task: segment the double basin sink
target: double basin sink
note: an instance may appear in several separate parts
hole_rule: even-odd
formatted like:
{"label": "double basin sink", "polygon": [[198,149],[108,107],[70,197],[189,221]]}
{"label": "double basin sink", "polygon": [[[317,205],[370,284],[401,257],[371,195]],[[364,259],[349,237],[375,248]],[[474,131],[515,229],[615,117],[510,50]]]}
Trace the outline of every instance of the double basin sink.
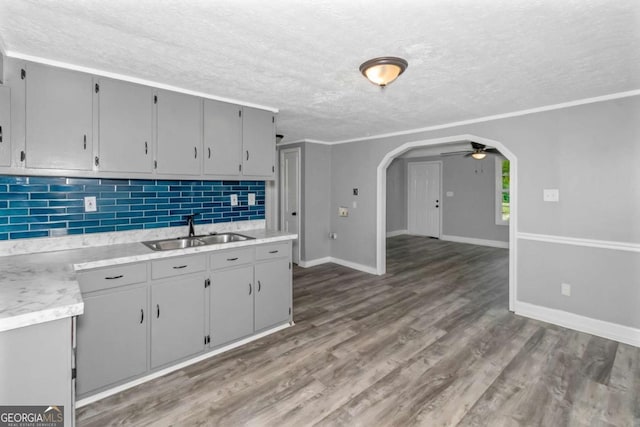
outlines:
{"label": "double basin sink", "polygon": [[151,241],[143,242],[144,245],[155,251],[159,251],[181,249],[211,245],[234,242],[237,242],[256,239],[255,238],[235,233],[220,233],[218,234],[202,235],[190,237],[183,237]]}

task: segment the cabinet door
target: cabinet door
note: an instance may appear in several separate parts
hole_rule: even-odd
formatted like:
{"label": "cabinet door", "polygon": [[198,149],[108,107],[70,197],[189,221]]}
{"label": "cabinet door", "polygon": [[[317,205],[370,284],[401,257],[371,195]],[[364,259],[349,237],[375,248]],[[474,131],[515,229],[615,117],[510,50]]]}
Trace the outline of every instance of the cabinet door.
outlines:
{"label": "cabinet door", "polygon": [[158,132],[157,139],[157,172],[161,174],[197,175],[201,174],[202,160],[202,99],[196,97],[168,91],[159,91],[157,103],[157,128]]}
{"label": "cabinet door", "polygon": [[204,277],[201,273],[159,282],[153,282],[151,288],[151,367],[155,368],[200,352],[204,349],[205,298],[204,293]]}
{"label": "cabinet door", "polygon": [[239,176],[242,162],[242,108],[236,105],[210,100],[204,100],[204,173],[208,175],[225,176]]}
{"label": "cabinet door", "polygon": [[10,123],[11,119],[10,112],[10,90],[8,87],[0,86],[0,166],[11,166],[11,140]]}
{"label": "cabinet door", "polygon": [[125,288],[101,295],[83,296],[84,304],[84,314],[78,317],[77,324],[77,394],[80,396],[89,392],[143,373],[147,370],[147,286]]}
{"label": "cabinet door", "polygon": [[255,278],[257,287],[255,297],[255,330],[258,331],[273,326],[284,323],[289,320],[290,316],[291,298],[291,273],[289,269],[289,259],[285,258],[275,260],[256,264],[255,267]]}
{"label": "cabinet door", "polygon": [[274,175],[275,155],[275,117],[272,112],[245,107],[243,111],[243,175],[250,177],[265,178],[272,179]]}
{"label": "cabinet door", "polygon": [[92,144],[92,95],[93,83],[91,75],[35,64],[28,64],[26,71],[26,166],[32,168],[80,170],[91,170],[93,153]]}
{"label": "cabinet door", "polygon": [[108,79],[100,79],[97,83],[99,87],[99,169],[103,171],[116,172],[150,173],[153,171],[152,140],[153,95],[150,87]]}
{"label": "cabinet door", "polygon": [[253,331],[254,292],[255,288],[253,284],[253,265],[232,269],[213,271],[211,278],[210,309],[210,331],[211,343],[213,347],[250,335]]}

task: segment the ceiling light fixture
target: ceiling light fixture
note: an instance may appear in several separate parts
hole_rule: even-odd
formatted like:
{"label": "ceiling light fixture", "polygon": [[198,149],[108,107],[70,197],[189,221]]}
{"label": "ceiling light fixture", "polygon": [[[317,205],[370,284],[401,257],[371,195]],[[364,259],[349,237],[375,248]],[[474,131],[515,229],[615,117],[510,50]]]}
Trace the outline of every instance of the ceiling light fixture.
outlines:
{"label": "ceiling light fixture", "polygon": [[487,153],[485,151],[481,150],[475,150],[471,155],[472,158],[477,160],[481,160],[485,158],[487,155]]}
{"label": "ceiling light fixture", "polygon": [[360,65],[360,72],[371,82],[381,87],[384,87],[392,82],[405,71],[408,65],[407,61],[401,58],[395,57],[379,57],[367,61]]}

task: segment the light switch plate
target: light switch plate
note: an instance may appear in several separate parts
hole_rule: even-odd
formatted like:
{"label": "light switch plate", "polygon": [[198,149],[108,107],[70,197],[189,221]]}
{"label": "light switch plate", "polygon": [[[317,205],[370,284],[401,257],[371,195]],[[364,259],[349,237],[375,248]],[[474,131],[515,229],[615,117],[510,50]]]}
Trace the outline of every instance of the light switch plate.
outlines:
{"label": "light switch plate", "polygon": [[84,197],[84,204],[85,212],[96,212],[97,210],[97,206],[96,197],[94,196],[87,196],[89,197]]}
{"label": "light switch plate", "polygon": [[255,205],[256,203],[255,197],[255,193],[248,193],[248,205],[251,206]]}
{"label": "light switch plate", "polygon": [[559,190],[557,189],[544,189],[543,192],[543,201],[548,202],[558,202],[559,200]]}
{"label": "light switch plate", "polygon": [[233,194],[231,195],[230,196],[230,202],[231,206],[238,206],[238,198],[237,194]]}

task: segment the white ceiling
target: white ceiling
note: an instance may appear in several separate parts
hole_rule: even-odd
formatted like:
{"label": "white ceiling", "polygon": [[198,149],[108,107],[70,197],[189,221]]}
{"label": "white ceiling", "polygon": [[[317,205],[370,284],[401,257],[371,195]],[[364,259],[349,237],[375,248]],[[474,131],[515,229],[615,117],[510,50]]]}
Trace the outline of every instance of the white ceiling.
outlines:
{"label": "white ceiling", "polygon": [[[180,0],[0,0],[0,36],[8,55],[37,57],[112,72],[280,110],[277,128],[287,141],[306,139],[332,142],[453,122],[632,90],[640,89],[640,0],[396,0],[388,3],[377,0]],[[408,71],[383,91],[366,81],[358,72],[359,64],[375,56],[401,56],[409,61]]]}

